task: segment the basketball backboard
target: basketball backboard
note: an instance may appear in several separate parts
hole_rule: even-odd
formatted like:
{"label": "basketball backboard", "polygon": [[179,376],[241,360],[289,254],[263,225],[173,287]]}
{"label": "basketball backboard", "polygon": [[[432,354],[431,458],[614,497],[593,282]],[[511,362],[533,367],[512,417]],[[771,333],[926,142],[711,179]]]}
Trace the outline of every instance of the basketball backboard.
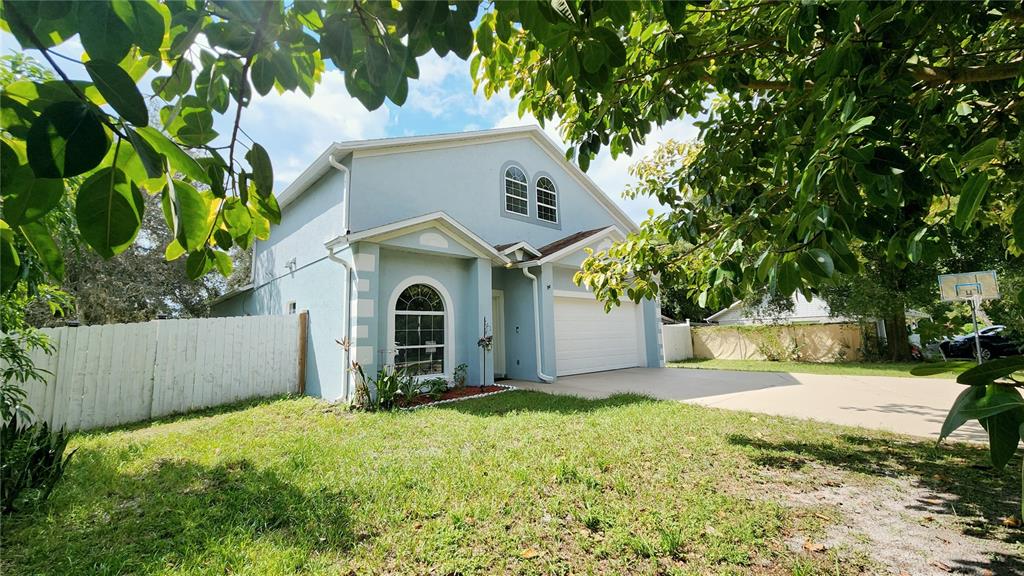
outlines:
{"label": "basketball backboard", "polygon": [[941,300],[946,301],[973,300],[990,300],[999,298],[999,291],[995,271],[981,271],[965,273],[939,275],[938,279]]}

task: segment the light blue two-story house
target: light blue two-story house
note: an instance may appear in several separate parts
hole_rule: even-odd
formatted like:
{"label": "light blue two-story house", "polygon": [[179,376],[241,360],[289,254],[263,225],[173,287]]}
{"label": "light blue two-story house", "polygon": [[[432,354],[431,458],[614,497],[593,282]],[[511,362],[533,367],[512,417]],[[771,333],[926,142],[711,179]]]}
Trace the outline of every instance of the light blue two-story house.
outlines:
{"label": "light blue two-story house", "polygon": [[[632,367],[663,366],[660,314],[656,301],[628,302],[606,314],[601,303],[571,280],[589,249],[599,250],[636,228],[635,223],[580,170],[565,160],[562,150],[536,126],[418,137],[335,143],[278,196],[283,218],[268,240],[254,244],[251,284],[222,298],[213,309],[220,316],[277,314],[309,310],[306,393],[332,400],[351,398],[355,382],[346,367],[358,360],[368,375],[389,364],[423,377],[450,376],[459,364],[468,365],[468,385],[494,382],[495,377],[546,382],[567,375]],[[489,352],[478,346],[486,327],[494,345]],[[352,343],[346,351],[337,341]]]}

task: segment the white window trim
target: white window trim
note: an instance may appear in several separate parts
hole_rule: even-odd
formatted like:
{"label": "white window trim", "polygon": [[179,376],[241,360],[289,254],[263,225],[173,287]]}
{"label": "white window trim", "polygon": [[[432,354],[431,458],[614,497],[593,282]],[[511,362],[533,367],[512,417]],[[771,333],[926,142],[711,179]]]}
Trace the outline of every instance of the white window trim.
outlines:
{"label": "white window trim", "polygon": [[[502,184],[503,190],[503,208],[507,213],[524,217],[530,217],[529,188],[530,190],[529,177],[523,168],[515,164],[513,164],[505,167],[503,174]],[[523,200],[526,207],[526,213],[521,213],[508,209],[508,197]],[[525,196],[521,197],[510,193],[508,183],[510,180],[523,185],[525,189]],[[525,181],[520,181],[510,177],[508,172],[514,168],[518,170],[523,174]]]}
{"label": "white window trim", "polygon": [[429,374],[416,376],[416,380],[424,380],[441,377],[451,380],[453,368],[452,347],[455,341],[455,311],[452,298],[444,285],[433,277],[423,275],[409,276],[397,284],[390,297],[387,312],[387,341],[386,353],[388,365],[394,366],[397,355],[396,332],[395,319],[398,299],[404,290],[413,285],[424,284],[436,290],[441,297],[445,308],[444,312],[410,312],[417,314],[445,315],[445,342],[442,346],[444,358],[444,372],[440,374]]}
{"label": "white window trim", "polygon": [[[552,224],[558,224],[560,219],[558,203],[559,203],[557,187],[552,179],[546,175],[542,175],[537,178],[535,184],[537,208],[537,217],[540,221]],[[539,181],[546,178],[551,184],[551,190],[544,188],[544,191],[552,194],[555,198],[555,206],[541,201]],[[540,216],[540,207],[545,207],[554,210],[555,220],[546,220]]]}

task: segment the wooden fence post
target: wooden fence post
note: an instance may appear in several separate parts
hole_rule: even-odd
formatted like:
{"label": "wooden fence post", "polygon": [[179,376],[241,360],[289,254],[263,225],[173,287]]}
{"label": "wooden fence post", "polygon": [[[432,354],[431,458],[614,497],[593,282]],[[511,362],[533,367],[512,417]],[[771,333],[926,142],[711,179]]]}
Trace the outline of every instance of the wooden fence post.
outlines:
{"label": "wooden fence post", "polygon": [[304,395],[306,386],[306,369],[307,347],[308,319],[308,311],[304,310],[299,313],[298,326],[298,380],[297,389],[299,395]]}

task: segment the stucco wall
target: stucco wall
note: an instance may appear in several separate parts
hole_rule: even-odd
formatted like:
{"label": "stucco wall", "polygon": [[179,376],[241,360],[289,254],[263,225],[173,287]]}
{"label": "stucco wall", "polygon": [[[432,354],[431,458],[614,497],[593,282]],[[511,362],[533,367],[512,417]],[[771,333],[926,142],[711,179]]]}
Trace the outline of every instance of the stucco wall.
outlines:
{"label": "stucco wall", "polygon": [[[767,360],[762,350],[766,345],[789,352],[796,343],[799,356],[783,358],[815,362],[833,362],[841,360],[853,361],[859,359],[862,342],[861,328],[855,324],[809,324],[802,325],[766,326],[754,328],[719,326],[696,327],[692,330],[694,358],[707,358],[755,360]],[[775,339],[766,341],[766,337]]]}
{"label": "stucco wall", "polygon": [[[437,211],[444,211],[492,245],[525,240],[538,247],[579,231],[617,223],[610,212],[601,205],[559,164],[529,138],[513,140],[439,149],[401,152],[374,156],[356,155],[353,161],[352,182],[351,229],[357,231]],[[514,161],[525,170],[530,182],[530,217],[528,221],[503,216],[503,167],[510,161]],[[534,186],[538,173],[550,176],[558,189],[559,215],[560,223],[555,227],[537,219]]]}

